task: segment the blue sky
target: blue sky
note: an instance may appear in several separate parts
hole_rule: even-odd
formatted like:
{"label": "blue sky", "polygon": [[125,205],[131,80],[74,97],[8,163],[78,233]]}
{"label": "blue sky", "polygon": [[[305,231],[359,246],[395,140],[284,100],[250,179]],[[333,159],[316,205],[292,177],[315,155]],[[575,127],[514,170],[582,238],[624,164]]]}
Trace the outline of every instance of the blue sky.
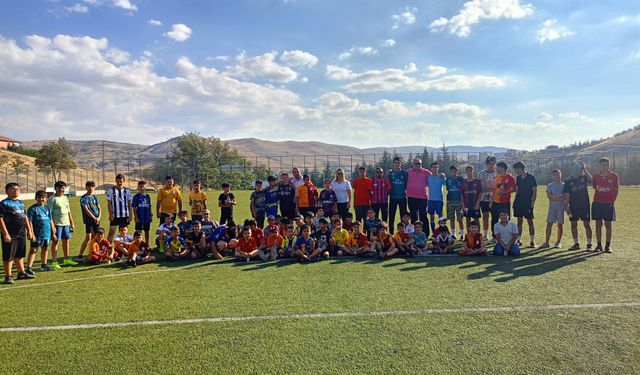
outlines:
{"label": "blue sky", "polygon": [[0,133],[21,140],[58,138],[97,139],[152,144],[191,130],[225,139],[252,137],[271,140],[313,140],[361,147],[446,144],[491,145],[530,149],[608,136],[640,123],[640,3],[632,1],[529,1],[505,0],[435,1],[358,1],[280,0],[238,1],[50,0],[0,3]]}

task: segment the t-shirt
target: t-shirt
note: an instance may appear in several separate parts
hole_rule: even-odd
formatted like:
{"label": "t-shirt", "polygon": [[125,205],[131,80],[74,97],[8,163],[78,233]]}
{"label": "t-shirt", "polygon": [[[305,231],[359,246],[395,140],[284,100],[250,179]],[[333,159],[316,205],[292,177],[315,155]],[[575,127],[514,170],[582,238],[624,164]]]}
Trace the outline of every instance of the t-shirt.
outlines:
{"label": "t-shirt", "polygon": [[188,232],[191,228],[192,222],[188,220],[184,221],[186,222],[178,222],[177,225],[180,230],[180,236],[184,238],[186,236],[187,230]]}
{"label": "t-shirt", "polygon": [[417,171],[411,168],[406,171],[407,175],[406,196],[412,198],[427,199],[426,186],[427,188],[427,177],[431,176],[432,172],[424,168],[421,168]]}
{"label": "t-shirt", "polygon": [[371,206],[372,193],[373,187],[373,181],[368,177],[359,177],[354,180],[352,187],[354,190],[354,206]]}
{"label": "t-shirt", "polygon": [[175,238],[171,237],[168,238],[165,244],[165,248],[170,251],[178,253],[182,251],[186,246],[184,239],[179,236]]}
{"label": "t-shirt", "polygon": [[159,190],[158,194],[157,199],[160,203],[160,213],[166,213],[177,214],[178,203],[182,198],[180,190],[176,187],[166,188],[164,187]]}
{"label": "t-shirt", "polygon": [[328,229],[324,231],[320,230],[319,230],[315,233],[313,237],[316,239],[317,243],[317,247],[318,249],[323,250],[327,248],[328,246],[329,238],[331,237],[331,233]]}
{"label": "t-shirt", "polygon": [[279,188],[276,184],[272,188],[268,188],[264,190],[266,215],[273,215],[273,216],[277,215],[278,208],[278,204],[280,197],[279,192]]}
{"label": "t-shirt", "polygon": [[588,191],[588,187],[591,181],[589,181],[588,177],[584,175],[580,175],[578,178],[571,176],[565,180],[564,191],[565,194],[569,194],[569,204],[571,209],[576,210],[580,209],[584,210],[589,208],[590,203]]}
{"label": "t-shirt", "polygon": [[428,196],[429,200],[434,201],[444,201],[443,186],[447,180],[440,177],[442,176],[432,174],[427,177],[427,183],[429,188],[429,192]]}
{"label": "t-shirt", "polygon": [[118,233],[114,238],[114,241],[129,243],[130,243],[134,240],[133,239],[132,235],[128,234],[127,234],[123,237],[122,235]]}
{"label": "t-shirt", "polygon": [[357,234],[357,238],[355,232],[350,235],[350,236],[347,242],[348,245],[355,247],[360,247],[367,246],[369,242],[365,233],[361,233]]}
{"label": "t-shirt", "polygon": [[263,212],[265,211],[267,206],[266,201],[265,193],[264,189],[259,191],[253,191],[250,196],[250,200],[253,204],[257,212]]}
{"label": "t-shirt", "polygon": [[304,177],[302,176],[298,177],[300,178],[291,177],[289,181],[290,184],[293,185],[296,189],[300,186],[304,184]]}
{"label": "t-shirt", "polygon": [[8,232],[11,237],[20,238],[26,237],[26,214],[23,202],[17,199],[4,198],[0,203],[0,217],[4,222]]}
{"label": "t-shirt", "polygon": [[333,211],[334,205],[337,201],[336,195],[334,191],[332,190],[323,190],[320,194],[319,199],[325,215],[330,216]]}
{"label": "t-shirt", "polygon": [[251,230],[251,237],[255,239],[255,242],[257,246],[261,246],[264,240],[264,233],[262,229],[257,227],[256,228]]}
{"label": "t-shirt", "polygon": [[36,239],[41,240],[51,240],[51,213],[47,205],[43,205],[33,204],[27,211],[27,215],[28,219],[32,222],[33,230]]}
{"label": "t-shirt", "polygon": [[422,232],[418,233],[414,231],[411,235],[417,247],[424,247],[427,241],[427,236],[425,232]]}
{"label": "t-shirt", "polygon": [[290,184],[280,184],[278,190],[279,197],[280,201],[280,206],[287,208],[294,207],[294,201],[296,188]]}
{"label": "t-shirt", "polygon": [[52,217],[56,226],[70,226],[70,221],[69,217],[70,209],[69,202],[68,198],[64,195],[58,196],[54,194],[48,200],[47,204],[52,213]]}
{"label": "t-shirt", "polygon": [[131,254],[135,253],[142,256],[148,255],[146,254],[151,252],[148,246],[145,241],[140,241],[139,243],[133,242],[130,245],[128,251],[128,255],[133,255]]}
{"label": "t-shirt", "polygon": [[163,223],[161,224],[160,224],[156,232],[156,233],[160,232],[164,232],[165,234],[170,235],[174,227],[176,227],[175,224],[171,223],[169,224]]}
{"label": "t-shirt", "polygon": [[414,225],[410,223],[406,223],[405,226],[405,232],[410,234],[414,232],[415,230],[415,229]]}
{"label": "t-shirt", "polygon": [[483,241],[483,237],[481,233],[476,233],[475,235],[471,233],[470,233],[465,234],[465,236],[464,241],[469,249],[479,249],[482,247]]}
{"label": "t-shirt", "polygon": [[439,235],[434,238],[433,242],[440,246],[447,245],[452,241],[452,238],[450,234],[448,233],[443,233],[445,232],[438,234]]}
{"label": "t-shirt", "polygon": [[[90,195],[84,194],[80,199],[80,204],[81,208],[86,208],[94,217],[98,217],[100,213],[99,208],[99,203],[97,197],[94,195]],[[84,224],[94,224],[95,220],[90,217],[85,211],[86,210],[82,209],[82,216]]]}
{"label": "t-shirt", "polygon": [[337,246],[344,247],[349,237],[349,233],[346,229],[342,229],[338,230],[339,229],[334,229],[332,233],[332,236]]}
{"label": "t-shirt", "polygon": [[351,185],[349,181],[345,180],[341,182],[335,180],[331,182],[331,186],[336,196],[337,203],[345,203],[349,202],[349,191],[351,191]]}
{"label": "t-shirt", "polygon": [[388,194],[391,190],[391,183],[389,179],[383,177],[381,178],[377,177],[373,179],[372,186],[373,193],[372,196],[372,204],[384,204],[388,202]]}
{"label": "t-shirt", "polygon": [[151,204],[150,195],[146,194],[137,193],[132,200],[132,206],[135,211],[136,217],[141,224],[146,224],[151,222]]}
{"label": "t-shirt", "polygon": [[516,178],[516,184],[518,189],[516,193],[514,201],[514,205],[530,206],[533,195],[537,185],[536,179],[532,174],[526,173],[523,177],[519,175]]}
{"label": "t-shirt", "polygon": [[131,214],[129,208],[129,203],[132,198],[130,189],[125,187],[121,188],[115,186],[107,190],[107,195],[106,199],[112,210],[112,214],[114,218],[128,218]]}
{"label": "t-shirt", "polygon": [[274,244],[277,248],[281,248],[284,242],[284,238],[279,234],[275,235],[270,235],[267,237],[267,241],[266,243],[269,248],[274,246]]}
{"label": "t-shirt", "polygon": [[392,170],[388,173],[388,177],[391,186],[390,191],[390,198],[399,199],[406,197],[406,190],[408,178],[408,175],[406,171],[402,170],[394,171],[396,170]]}
{"label": "t-shirt", "polygon": [[613,172],[608,173],[610,174],[605,175],[595,174],[593,177],[593,184],[595,191],[593,199],[593,203],[600,203],[611,204],[615,203],[615,202],[619,187],[619,178],[617,174]]}
{"label": "t-shirt", "polygon": [[497,175],[494,181],[494,192],[493,203],[509,203],[511,200],[511,193],[505,194],[499,194],[500,191],[504,191],[513,190],[516,186],[516,182],[512,175],[508,173],[504,175]]}
{"label": "t-shirt", "polygon": [[111,246],[110,242],[105,238],[101,239],[103,240],[97,241],[95,238],[90,240],[88,247],[91,253],[100,254],[98,255],[104,256],[108,254],[109,251],[110,253]]}
{"label": "t-shirt", "polygon": [[202,220],[201,223],[201,227],[203,232],[208,236],[215,230],[217,226],[217,222],[215,222],[207,220]]}
{"label": "t-shirt", "polygon": [[447,202],[460,202],[462,198],[461,187],[465,179],[460,176],[456,176],[454,177],[450,177],[446,179],[447,197]]}
{"label": "t-shirt", "polygon": [[393,238],[396,243],[400,243],[400,244],[404,242],[412,239],[412,238],[411,234],[405,232],[401,233],[400,232],[396,232],[393,237]]}
{"label": "t-shirt", "polygon": [[477,178],[480,181],[482,190],[481,191],[481,195],[480,202],[489,202],[492,200],[495,187],[494,181],[497,176],[497,172],[498,171],[494,170],[490,172],[485,169],[478,173]]}
{"label": "t-shirt", "polygon": [[199,244],[203,238],[206,238],[205,232],[201,231],[197,233],[195,232],[190,232],[188,236],[187,235],[187,240],[195,244]]}
{"label": "t-shirt", "polygon": [[219,227],[215,228],[211,234],[206,237],[211,241],[216,242],[223,240],[226,241],[226,236],[227,226],[225,225],[220,225]]}
{"label": "t-shirt", "polygon": [[[561,182],[552,182],[547,185],[546,191],[552,195],[559,195],[563,196],[564,187],[564,183],[560,181]],[[549,200],[549,210],[556,210],[560,209],[560,210],[564,209],[564,200]]]}
{"label": "t-shirt", "polygon": [[296,240],[296,248],[301,250],[305,252],[308,256],[311,252],[314,241],[312,237],[310,237],[306,239],[302,236]]}
{"label": "t-shirt", "polygon": [[376,217],[372,219],[367,218],[364,223],[364,227],[365,231],[367,234],[374,233],[378,230],[377,229],[382,223],[381,219],[380,219]]}
{"label": "t-shirt", "polygon": [[494,225],[494,232],[493,230],[495,236],[500,236],[500,238],[503,242],[507,243],[511,240],[513,235],[518,235],[518,229],[516,223],[510,221],[504,226],[500,221]]}
{"label": "t-shirt", "polygon": [[295,197],[297,198],[299,207],[316,207],[318,200],[318,192],[315,186],[311,184],[307,185],[303,184],[296,188]]}
{"label": "t-shirt", "polygon": [[470,209],[474,209],[480,197],[482,190],[481,182],[475,178],[470,181],[465,179],[461,185],[461,191],[463,198],[463,203],[465,207]]}
{"label": "t-shirt", "polygon": [[201,191],[197,193],[195,192],[190,192],[188,197],[190,202],[191,210],[191,215],[202,215],[206,208],[207,196],[205,192]]}
{"label": "t-shirt", "polygon": [[234,194],[229,192],[228,194],[222,193],[219,195],[218,200],[220,203],[222,207],[221,208],[221,214],[231,215],[233,211],[233,205],[227,206],[229,207],[224,207],[224,205],[233,200],[235,200],[235,198]]}
{"label": "t-shirt", "polygon": [[388,233],[385,233],[384,235],[380,233],[378,233],[377,238],[378,242],[380,242],[381,243],[383,247],[387,247],[391,245],[393,241],[393,237]]}

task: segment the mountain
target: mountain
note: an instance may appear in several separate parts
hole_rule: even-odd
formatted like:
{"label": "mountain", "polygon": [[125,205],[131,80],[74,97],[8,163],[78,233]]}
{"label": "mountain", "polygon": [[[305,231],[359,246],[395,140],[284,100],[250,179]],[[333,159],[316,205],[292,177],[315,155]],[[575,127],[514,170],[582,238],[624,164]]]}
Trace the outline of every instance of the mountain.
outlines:
{"label": "mountain", "polygon": [[640,125],[636,125],[635,127],[615,134],[611,137],[603,139],[586,142],[563,147],[553,146],[549,146],[542,150],[531,151],[526,153],[526,157],[551,157],[559,155],[572,155],[602,153],[613,154],[613,153],[621,155],[630,152],[636,154],[640,154]]}

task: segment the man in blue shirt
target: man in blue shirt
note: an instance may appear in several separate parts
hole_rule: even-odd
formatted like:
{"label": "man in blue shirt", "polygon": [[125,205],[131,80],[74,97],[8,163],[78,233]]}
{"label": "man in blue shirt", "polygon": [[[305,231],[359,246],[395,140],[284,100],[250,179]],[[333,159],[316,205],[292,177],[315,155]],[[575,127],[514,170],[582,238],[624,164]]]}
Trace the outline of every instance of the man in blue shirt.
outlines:
{"label": "man in blue shirt", "polygon": [[393,162],[392,169],[388,174],[388,178],[391,183],[391,187],[389,199],[389,228],[392,234],[394,231],[394,222],[396,214],[396,211],[399,207],[400,217],[401,217],[407,213],[407,206],[406,187],[408,179],[407,172],[401,169],[402,162],[400,157],[394,157]]}
{"label": "man in blue shirt", "polygon": [[446,176],[442,173],[439,172],[439,162],[432,162],[430,165],[431,175],[427,177],[427,185],[429,189],[428,205],[427,212],[429,216],[432,233],[435,231],[435,215],[436,213],[440,219],[443,215],[444,197],[443,190],[443,186],[446,181]]}

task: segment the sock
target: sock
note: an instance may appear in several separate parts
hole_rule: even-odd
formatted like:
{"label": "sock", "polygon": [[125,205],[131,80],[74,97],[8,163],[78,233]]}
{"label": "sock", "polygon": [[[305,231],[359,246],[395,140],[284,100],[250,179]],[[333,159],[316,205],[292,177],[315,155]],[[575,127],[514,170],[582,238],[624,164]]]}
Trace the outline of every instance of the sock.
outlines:
{"label": "sock", "polygon": [[608,248],[610,247],[610,242],[606,242],[605,247]]}
{"label": "sock", "polygon": [[587,239],[587,243],[591,245],[592,244],[592,240],[593,239],[589,238]]}
{"label": "sock", "polygon": [[459,233],[461,238],[465,237],[464,236],[464,230],[460,230],[460,232]]}
{"label": "sock", "polygon": [[602,243],[600,242],[598,242],[597,245],[598,247],[602,247]]}
{"label": "sock", "polygon": [[573,238],[575,244],[579,244],[579,242],[578,238]]}
{"label": "sock", "polygon": [[534,235],[530,235],[530,242],[533,242],[531,243],[535,242],[534,236],[535,237]]}

